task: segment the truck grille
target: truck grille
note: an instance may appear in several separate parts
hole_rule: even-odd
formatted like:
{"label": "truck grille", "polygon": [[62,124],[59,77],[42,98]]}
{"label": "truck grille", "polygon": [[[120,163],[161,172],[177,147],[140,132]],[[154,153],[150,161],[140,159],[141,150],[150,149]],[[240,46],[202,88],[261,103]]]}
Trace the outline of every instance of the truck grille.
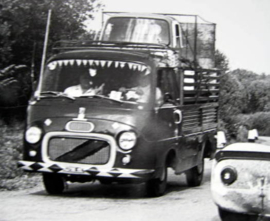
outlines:
{"label": "truck grille", "polygon": [[48,143],[48,154],[50,159],[54,161],[74,163],[93,164],[105,164],[109,161],[110,155],[110,145],[106,141],[100,140],[82,138],[58,137],[51,137]]}

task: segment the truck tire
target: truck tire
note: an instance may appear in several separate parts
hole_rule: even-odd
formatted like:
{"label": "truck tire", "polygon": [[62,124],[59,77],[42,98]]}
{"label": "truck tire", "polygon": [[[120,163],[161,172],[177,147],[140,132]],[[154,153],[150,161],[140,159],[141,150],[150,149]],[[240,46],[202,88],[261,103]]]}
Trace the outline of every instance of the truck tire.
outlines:
{"label": "truck tire", "polygon": [[204,160],[203,155],[200,164],[192,168],[185,172],[186,176],[187,183],[189,187],[191,187],[200,186],[203,178],[204,170]]}
{"label": "truck tire", "polygon": [[146,187],[147,196],[152,197],[157,197],[161,196],[165,193],[167,185],[168,168],[167,167],[166,162],[162,168],[162,173],[160,177],[155,179],[152,179],[148,181],[147,180]]}
{"label": "truck tire", "polygon": [[43,183],[46,190],[49,194],[53,194],[53,195],[57,194],[61,194],[65,188],[65,181],[63,177],[57,174],[48,174],[44,173],[43,176]]}

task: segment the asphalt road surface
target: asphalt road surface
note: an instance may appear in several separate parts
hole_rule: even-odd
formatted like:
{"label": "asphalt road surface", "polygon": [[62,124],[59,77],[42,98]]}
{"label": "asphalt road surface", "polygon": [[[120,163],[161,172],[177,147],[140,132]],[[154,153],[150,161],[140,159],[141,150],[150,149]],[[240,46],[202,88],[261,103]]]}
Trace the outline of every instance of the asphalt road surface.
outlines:
{"label": "asphalt road surface", "polygon": [[[45,191],[41,182],[37,187],[31,189],[16,191],[8,191],[0,192],[0,221],[76,221],[82,220],[85,221],[106,221],[110,220],[125,221],[209,221],[220,221],[216,207],[211,198],[210,184],[211,166],[212,162],[206,158],[205,165],[205,174],[203,182],[200,187],[191,188],[187,187],[184,175],[176,176],[169,170],[168,185],[168,190],[164,196],[157,198],[145,198],[145,187],[143,184],[137,185],[102,185],[97,181],[93,183],[77,184],[70,184],[68,190],[61,195],[57,196],[48,195]],[[270,145],[270,138],[261,139]]]}
{"label": "asphalt road surface", "polygon": [[205,176],[201,187],[191,188],[187,187],[184,175],[177,176],[173,174],[173,171],[169,171],[168,184],[168,190],[164,196],[157,198],[149,198],[145,197],[145,187],[143,184],[137,185],[102,185],[97,181],[93,183],[77,184],[70,184],[68,190],[61,195],[57,196],[48,195],[44,189],[42,183],[33,189],[5,192],[0,192],[0,198],[1,202],[0,211],[0,220],[3,221],[60,221],[76,221],[80,220],[103,221],[113,220],[122,221],[162,221],[166,220],[191,221],[220,221],[217,214],[217,210],[211,198],[210,185],[210,179],[211,161],[206,160]]}

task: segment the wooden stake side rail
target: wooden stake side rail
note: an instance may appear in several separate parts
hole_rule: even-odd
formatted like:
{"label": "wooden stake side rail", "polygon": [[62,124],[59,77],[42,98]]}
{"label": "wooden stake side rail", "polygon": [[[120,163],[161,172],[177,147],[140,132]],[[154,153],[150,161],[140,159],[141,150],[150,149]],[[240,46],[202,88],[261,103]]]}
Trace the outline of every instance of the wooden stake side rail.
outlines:
{"label": "wooden stake side rail", "polygon": [[219,92],[220,80],[221,71],[217,70],[205,70],[201,69],[203,70],[183,70],[182,84],[183,98],[183,104],[194,104],[201,103],[218,102],[219,96]]}

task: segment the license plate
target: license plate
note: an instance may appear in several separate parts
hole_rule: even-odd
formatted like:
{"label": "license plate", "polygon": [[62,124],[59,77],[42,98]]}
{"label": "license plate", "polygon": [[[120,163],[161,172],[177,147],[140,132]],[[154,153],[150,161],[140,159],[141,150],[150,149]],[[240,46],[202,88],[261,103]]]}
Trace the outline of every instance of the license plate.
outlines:
{"label": "license plate", "polygon": [[65,167],[65,172],[76,173],[83,173],[84,171],[82,168],[78,167],[67,167],[66,169]]}

